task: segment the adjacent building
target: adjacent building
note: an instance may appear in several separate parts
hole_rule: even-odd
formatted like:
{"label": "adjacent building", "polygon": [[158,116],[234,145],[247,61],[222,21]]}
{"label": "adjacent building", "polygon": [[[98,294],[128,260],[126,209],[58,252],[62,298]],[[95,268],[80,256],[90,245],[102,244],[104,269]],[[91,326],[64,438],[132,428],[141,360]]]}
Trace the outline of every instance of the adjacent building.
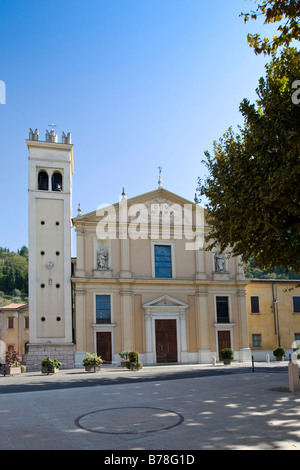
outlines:
{"label": "adjacent building", "polygon": [[270,360],[274,360],[273,351],[279,346],[284,346],[290,355],[300,342],[300,281],[284,280],[261,280],[251,280],[247,285],[247,304],[250,346],[254,359],[258,361],[265,361],[268,353]]}
{"label": "adjacent building", "polygon": [[12,303],[0,308],[0,363],[5,361],[5,353],[8,351],[13,351],[19,354],[24,359],[26,355],[29,341],[29,317],[28,304],[24,303]]}

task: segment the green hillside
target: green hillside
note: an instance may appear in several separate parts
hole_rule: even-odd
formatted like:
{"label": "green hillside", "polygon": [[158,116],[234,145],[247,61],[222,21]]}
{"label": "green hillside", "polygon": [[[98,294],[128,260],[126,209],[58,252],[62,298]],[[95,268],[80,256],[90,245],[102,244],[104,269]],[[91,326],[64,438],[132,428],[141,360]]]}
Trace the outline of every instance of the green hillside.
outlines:
{"label": "green hillside", "polygon": [[246,279],[269,279],[300,280],[300,274],[294,272],[291,268],[287,271],[283,268],[276,268],[272,271],[265,269],[261,267],[255,267],[254,260],[252,257],[245,268],[245,275]]}
{"label": "green hillside", "polygon": [[0,307],[12,302],[28,302],[28,249],[26,246],[22,246],[16,253],[6,248],[0,247]]}

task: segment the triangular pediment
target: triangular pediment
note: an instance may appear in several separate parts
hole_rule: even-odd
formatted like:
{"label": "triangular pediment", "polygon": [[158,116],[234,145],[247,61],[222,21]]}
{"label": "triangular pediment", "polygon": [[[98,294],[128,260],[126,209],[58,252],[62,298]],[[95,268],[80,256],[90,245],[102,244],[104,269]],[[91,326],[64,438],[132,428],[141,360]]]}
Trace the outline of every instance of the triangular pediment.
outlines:
{"label": "triangular pediment", "polygon": [[160,188],[153,191],[145,193],[129,199],[127,201],[128,206],[135,204],[143,204],[147,205],[147,204],[159,202],[163,203],[184,205],[185,204],[194,204],[194,203],[182,197],[163,188]]}
{"label": "triangular pediment", "polygon": [[[111,206],[107,205],[101,206],[96,210],[86,214],[80,215],[73,219],[74,225],[81,224],[89,224],[97,223],[106,209],[110,207],[115,211],[117,223],[119,219],[120,204],[126,205],[127,209],[136,207],[137,209],[140,204],[145,207],[150,218],[151,216],[160,215],[164,215],[179,218],[183,213],[183,209],[185,205],[192,207],[196,206],[195,202],[192,202],[182,197],[163,188],[160,188],[153,191],[146,193],[112,204]],[[134,213],[133,209],[132,216]]]}
{"label": "triangular pediment", "polygon": [[152,309],[161,308],[181,308],[186,309],[189,305],[179,300],[168,295],[164,295],[151,301],[144,304],[143,307],[148,309],[154,308]]}

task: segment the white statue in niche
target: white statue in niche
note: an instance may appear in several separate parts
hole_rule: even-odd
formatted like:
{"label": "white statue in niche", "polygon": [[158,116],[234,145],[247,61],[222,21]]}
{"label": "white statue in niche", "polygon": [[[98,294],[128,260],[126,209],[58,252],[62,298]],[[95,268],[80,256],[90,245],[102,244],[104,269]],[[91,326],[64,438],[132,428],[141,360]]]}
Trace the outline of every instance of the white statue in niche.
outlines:
{"label": "white statue in niche", "polygon": [[218,272],[225,272],[225,261],[223,253],[217,252],[214,257],[215,263],[215,271]]}
{"label": "white statue in niche", "polygon": [[97,265],[98,269],[108,269],[108,253],[107,249],[103,248],[100,248],[97,253]]}

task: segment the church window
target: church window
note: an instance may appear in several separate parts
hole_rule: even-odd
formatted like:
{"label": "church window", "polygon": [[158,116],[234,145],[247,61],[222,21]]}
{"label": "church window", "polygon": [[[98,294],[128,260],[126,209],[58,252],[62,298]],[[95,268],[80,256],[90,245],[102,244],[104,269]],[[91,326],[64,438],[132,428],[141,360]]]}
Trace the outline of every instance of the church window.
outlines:
{"label": "church window", "polygon": [[107,323],[111,323],[111,300],[109,295],[96,295],[96,323],[98,324]]}
{"label": "church window", "polygon": [[229,314],[228,297],[223,296],[221,297],[216,297],[217,322],[219,323],[229,323]]}
{"label": "church window", "polygon": [[62,177],[61,173],[57,172],[54,172],[52,176],[52,191],[62,191]]}
{"label": "church window", "polygon": [[167,245],[155,245],[154,249],[155,263],[155,277],[164,278],[172,278],[172,271],[171,250],[171,246]]}
{"label": "church window", "polygon": [[250,297],[251,303],[251,313],[260,313],[259,308],[259,297],[257,296],[252,296]]}
{"label": "church window", "polygon": [[41,190],[48,190],[49,184],[48,179],[48,175],[46,171],[40,171],[38,175],[38,189]]}

